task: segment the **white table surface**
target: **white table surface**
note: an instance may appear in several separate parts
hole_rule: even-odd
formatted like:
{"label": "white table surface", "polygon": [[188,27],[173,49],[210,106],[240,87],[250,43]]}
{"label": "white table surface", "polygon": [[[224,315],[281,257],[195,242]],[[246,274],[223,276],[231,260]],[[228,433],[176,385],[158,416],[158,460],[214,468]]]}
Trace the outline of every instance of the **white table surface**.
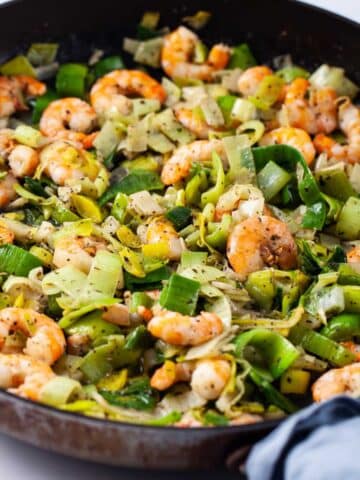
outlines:
{"label": "white table surface", "polygon": [[[122,480],[133,480],[137,479],[148,480],[155,478],[159,480],[168,480],[178,478],[202,480],[210,480],[218,478],[225,480],[238,479],[238,476],[224,473],[201,473],[178,474],[167,472],[148,472],[108,467],[71,459],[30,447],[0,434],[0,480],[16,480],[20,479],[33,480]],[[360,0],[304,0],[304,2],[317,5],[323,7],[360,22]],[[0,0],[0,3],[6,3],[6,0]]]}

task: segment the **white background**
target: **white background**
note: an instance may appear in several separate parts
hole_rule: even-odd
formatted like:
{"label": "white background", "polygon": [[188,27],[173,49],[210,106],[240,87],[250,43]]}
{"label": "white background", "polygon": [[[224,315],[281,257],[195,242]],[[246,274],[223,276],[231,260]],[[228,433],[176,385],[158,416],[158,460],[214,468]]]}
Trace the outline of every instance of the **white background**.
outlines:
{"label": "white background", "polygon": [[[185,475],[173,474],[169,472],[153,472],[133,471],[125,469],[117,469],[83,462],[38,450],[32,447],[26,446],[16,441],[0,435],[0,480],[17,480],[21,479],[32,480],[121,480],[149,479],[166,480],[185,477]],[[331,10],[360,22],[360,0],[303,0],[307,3],[314,4]],[[215,472],[211,474],[202,474],[196,473],[186,475],[186,479],[207,480],[218,478],[224,480],[236,479],[240,477],[223,473],[219,474]],[[6,0],[0,0],[0,3],[6,3]]]}

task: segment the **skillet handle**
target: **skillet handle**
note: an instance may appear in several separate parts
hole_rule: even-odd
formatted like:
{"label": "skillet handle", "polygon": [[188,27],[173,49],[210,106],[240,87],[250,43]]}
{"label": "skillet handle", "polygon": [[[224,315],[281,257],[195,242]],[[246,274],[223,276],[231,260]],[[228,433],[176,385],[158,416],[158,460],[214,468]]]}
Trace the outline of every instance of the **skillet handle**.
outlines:
{"label": "skillet handle", "polygon": [[233,450],[226,456],[225,461],[225,465],[228,470],[234,472],[239,472],[243,474],[245,473],[245,463],[253,445],[243,445]]}

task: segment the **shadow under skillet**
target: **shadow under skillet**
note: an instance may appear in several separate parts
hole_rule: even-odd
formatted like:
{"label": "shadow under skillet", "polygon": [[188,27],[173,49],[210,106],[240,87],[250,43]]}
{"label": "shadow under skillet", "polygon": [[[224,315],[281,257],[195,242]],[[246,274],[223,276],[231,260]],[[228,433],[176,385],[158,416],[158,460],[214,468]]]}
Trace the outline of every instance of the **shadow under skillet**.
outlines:
{"label": "shadow under skillet", "polygon": [[108,466],[79,460],[53,453],[27,445],[4,435],[0,434],[0,462],[2,473],[0,478],[7,479],[27,478],[26,480],[138,480],[191,480],[245,480],[239,474],[231,473],[224,470],[218,470],[204,472],[198,471],[191,472],[149,471]]}

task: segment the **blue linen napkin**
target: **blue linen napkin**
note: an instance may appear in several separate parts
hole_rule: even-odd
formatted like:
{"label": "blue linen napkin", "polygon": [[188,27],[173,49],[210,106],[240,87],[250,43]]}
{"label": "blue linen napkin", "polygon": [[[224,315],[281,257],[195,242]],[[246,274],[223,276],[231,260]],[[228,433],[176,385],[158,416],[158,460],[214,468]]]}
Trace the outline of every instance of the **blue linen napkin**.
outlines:
{"label": "blue linen napkin", "polygon": [[346,396],[340,396],[320,404],[315,404],[290,417],[273,432],[253,448],[246,465],[246,471],[249,480],[360,480],[360,401]]}

